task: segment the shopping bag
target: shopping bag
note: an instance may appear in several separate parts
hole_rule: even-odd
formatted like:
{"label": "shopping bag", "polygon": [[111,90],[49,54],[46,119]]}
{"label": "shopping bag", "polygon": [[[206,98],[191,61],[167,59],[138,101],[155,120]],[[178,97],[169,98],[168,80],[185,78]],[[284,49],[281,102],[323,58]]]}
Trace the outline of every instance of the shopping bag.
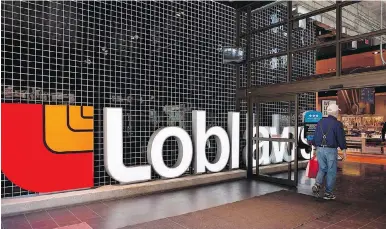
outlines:
{"label": "shopping bag", "polygon": [[316,178],[319,168],[318,162],[316,156],[314,156],[309,162],[306,169],[306,176],[309,178]]}

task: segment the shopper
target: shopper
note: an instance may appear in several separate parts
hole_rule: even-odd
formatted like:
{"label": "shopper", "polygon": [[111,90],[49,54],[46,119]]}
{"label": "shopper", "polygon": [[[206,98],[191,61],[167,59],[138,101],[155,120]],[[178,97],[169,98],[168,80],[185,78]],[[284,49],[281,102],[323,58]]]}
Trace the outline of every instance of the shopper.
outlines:
{"label": "shopper", "polygon": [[316,179],[316,184],[312,188],[313,193],[318,196],[325,177],[326,177],[326,181],[324,199],[328,200],[332,200],[336,198],[333,192],[336,180],[337,169],[338,147],[343,151],[343,159],[347,158],[346,157],[346,149],[347,149],[344,129],[343,128],[343,124],[337,120],[338,114],[340,110],[336,104],[332,104],[328,106],[327,111],[328,117],[320,120],[316,127],[314,138],[312,143],[316,148],[316,154],[319,165],[319,170]]}

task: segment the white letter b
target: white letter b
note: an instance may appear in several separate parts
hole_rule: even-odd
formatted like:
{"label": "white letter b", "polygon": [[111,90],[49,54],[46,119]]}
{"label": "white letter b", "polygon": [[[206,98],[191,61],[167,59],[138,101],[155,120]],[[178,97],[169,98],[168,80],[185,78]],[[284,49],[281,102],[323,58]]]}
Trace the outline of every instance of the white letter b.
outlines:
{"label": "white letter b", "polygon": [[[224,169],[228,161],[230,153],[230,144],[228,136],[226,132],[223,128],[219,127],[212,127],[206,131],[206,116],[205,111],[193,111],[192,117],[193,125],[193,137],[195,149],[196,153],[194,159],[194,170],[195,174],[202,173],[206,172],[206,168],[211,172],[218,172]],[[217,151],[215,159],[213,163],[210,163],[206,157],[205,147],[207,141],[210,136],[214,136],[216,141],[217,147]]]}

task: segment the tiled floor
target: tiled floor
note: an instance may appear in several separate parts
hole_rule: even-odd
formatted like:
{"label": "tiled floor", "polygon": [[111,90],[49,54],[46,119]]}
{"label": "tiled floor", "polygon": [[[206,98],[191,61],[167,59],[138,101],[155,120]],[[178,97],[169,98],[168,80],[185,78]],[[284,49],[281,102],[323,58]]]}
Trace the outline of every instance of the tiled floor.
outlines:
{"label": "tiled floor", "polygon": [[[309,223],[299,228],[317,228],[340,229],[344,228],[381,229],[386,229],[386,166],[382,165],[353,163],[345,163],[339,166],[343,169],[342,170],[337,179],[336,194],[339,200],[350,204],[350,207],[343,211],[327,215]],[[310,180],[306,179],[299,185],[298,192],[310,194]]]}
{"label": "tiled floor", "polygon": [[366,208],[357,206],[351,206],[343,211],[339,211],[333,214],[328,215],[324,216],[305,224],[297,228],[302,229],[321,228],[336,229],[352,228],[375,229],[386,229],[386,209],[370,207]]}
{"label": "tiled floor", "polygon": [[102,202],[53,210],[49,210],[41,212],[6,218],[2,218],[4,229],[32,228],[41,229],[48,229],[82,222],[86,222],[93,228],[103,228],[112,229],[159,219],[214,207],[229,203],[280,190],[284,188],[270,184],[261,183],[244,180],[183,190],[140,197]]}
{"label": "tiled floor", "polygon": [[[17,229],[22,228],[49,229],[78,224],[85,221],[93,229],[113,229],[138,224],[155,220],[162,219],[172,228],[178,228],[166,218],[214,207],[284,189],[285,188],[261,182],[243,180],[220,184],[146,196],[134,198],[101,202],[52,210],[5,218],[2,219],[3,229]],[[379,228],[386,229],[386,171],[385,166],[354,163],[346,163],[341,165],[342,169],[337,180],[337,189],[336,193],[340,201],[352,204],[347,210],[331,215],[327,215],[302,226],[302,228]],[[314,181],[304,177],[304,171],[299,175],[300,183],[297,191],[304,194],[311,194],[310,187]],[[147,226],[145,228],[158,228]]]}
{"label": "tiled floor", "polygon": [[288,229],[295,228],[313,219],[324,216],[329,212],[335,212],[347,207],[347,204],[336,201],[317,201],[314,197],[290,191],[281,190],[283,191],[276,192],[242,201],[183,215],[167,218],[168,222],[164,219],[138,225],[125,227],[125,229],[164,228],[168,228],[167,224],[175,223],[174,228],[184,229],[185,228],[199,229],[203,228],[258,229]]}

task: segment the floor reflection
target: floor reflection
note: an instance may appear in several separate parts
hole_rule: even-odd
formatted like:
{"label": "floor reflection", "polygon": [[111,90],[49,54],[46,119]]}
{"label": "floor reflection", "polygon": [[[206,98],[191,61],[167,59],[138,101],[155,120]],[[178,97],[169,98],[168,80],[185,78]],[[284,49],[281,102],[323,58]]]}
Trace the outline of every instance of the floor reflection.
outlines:
{"label": "floor reflection", "polygon": [[[343,170],[338,172],[335,193],[339,199],[352,203],[361,203],[365,202],[372,203],[376,203],[380,201],[384,202],[386,199],[386,174],[385,165],[365,164],[347,162],[343,163],[339,163],[339,167]],[[311,194],[310,190],[315,181],[305,177],[305,172],[301,171],[299,174],[300,180],[298,190],[303,193]]]}
{"label": "floor reflection", "polygon": [[382,165],[386,165],[386,155],[372,155],[354,154],[349,154],[347,157],[346,162],[353,162],[367,164]]}
{"label": "floor reflection", "polygon": [[[352,203],[367,202],[371,202],[386,201],[386,172],[385,165],[356,163],[350,162],[339,162],[338,167],[342,169],[338,173],[335,193],[339,199]],[[315,184],[315,179],[306,178],[305,170],[299,170],[298,192],[309,195],[312,195],[311,187]],[[279,174],[271,174],[271,176],[284,179],[288,179],[288,173],[283,173]],[[292,179],[294,179],[294,174],[292,171]]]}

